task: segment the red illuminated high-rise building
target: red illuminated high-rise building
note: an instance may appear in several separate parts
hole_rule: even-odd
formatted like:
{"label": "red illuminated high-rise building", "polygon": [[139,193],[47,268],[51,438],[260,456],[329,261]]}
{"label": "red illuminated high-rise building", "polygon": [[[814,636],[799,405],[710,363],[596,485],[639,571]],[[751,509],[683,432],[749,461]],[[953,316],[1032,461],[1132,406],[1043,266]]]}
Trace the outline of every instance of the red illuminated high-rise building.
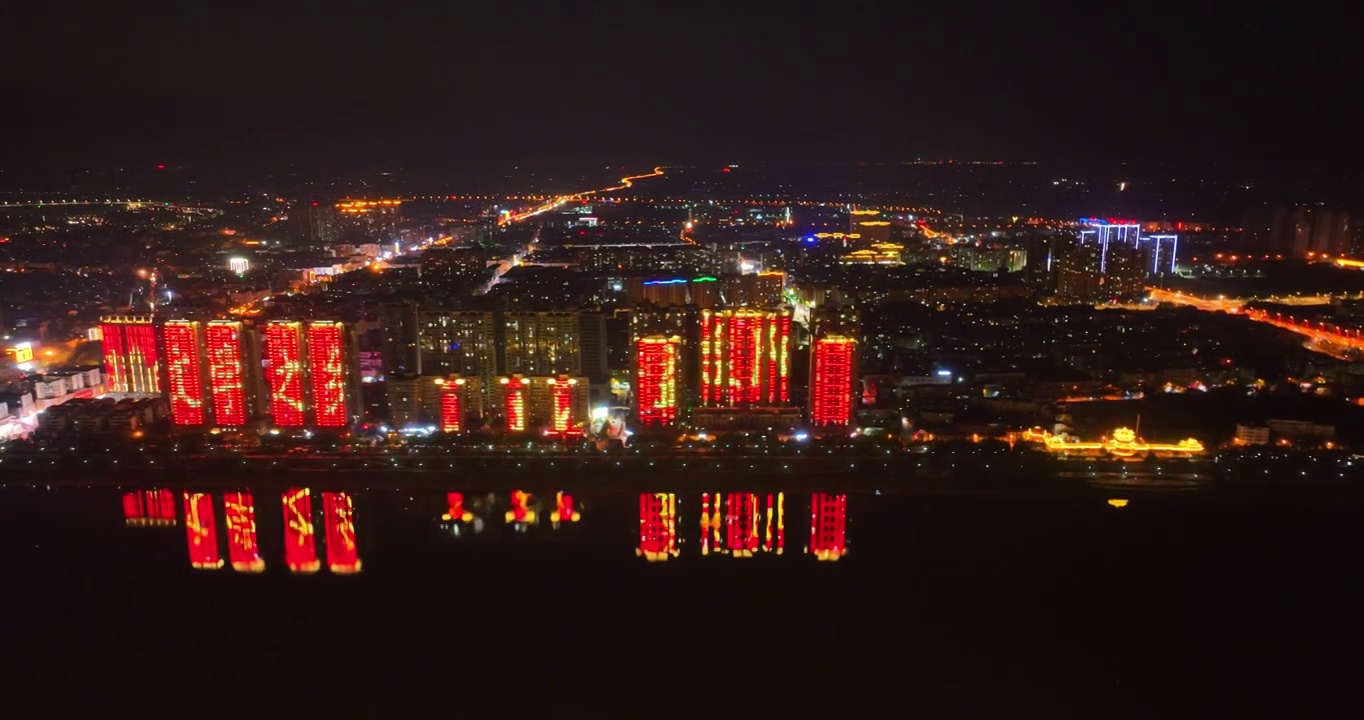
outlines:
{"label": "red illuminated high-rise building", "polygon": [[209,384],[206,372],[207,368],[203,324],[194,320],[167,320],[160,327],[165,357],[166,387],[171,420],[176,426],[202,426],[209,422],[207,395]]}
{"label": "red illuminated high-rise building", "polygon": [[648,426],[653,425],[665,426],[672,425],[678,416],[679,386],[681,382],[681,338],[677,336],[650,335],[638,339],[635,344],[635,393],[638,416],[642,425]]}
{"label": "red illuminated high-rise building", "polygon": [[470,407],[468,400],[468,380],[462,377],[453,376],[446,378],[437,378],[436,383],[440,389],[440,423],[441,431],[445,433],[458,433],[464,430],[465,418]]}
{"label": "red illuminated high-rise building", "polygon": [[165,389],[172,423],[178,426],[240,427],[256,417],[256,388],[258,363],[252,362],[251,343],[240,322],[223,320],[205,321],[175,317],[157,325],[162,368],[162,385]]}
{"label": "red illuminated high-rise building", "polygon": [[501,410],[508,432],[525,432],[539,429],[552,434],[579,433],[588,416],[589,391],[587,378],[563,375],[547,377],[527,377],[519,374],[500,378],[497,387],[498,400],[496,406]]}
{"label": "red illuminated high-rise building", "polygon": [[205,325],[205,349],[210,401],[214,425],[232,427],[243,425],[256,417],[259,362],[249,363],[251,334],[245,332],[241,321],[214,320]]}
{"label": "red illuminated high-rise building", "polygon": [[327,428],[344,428],[358,412],[358,356],[353,335],[343,323],[331,321],[274,320],[264,326],[264,356],[270,411],[276,425],[283,427],[301,427],[309,425]]}
{"label": "red illuminated high-rise building", "polygon": [[642,426],[669,427],[683,417],[685,411],[693,405],[696,394],[696,363],[688,355],[695,352],[695,334],[699,325],[697,309],[670,307],[636,309],[630,313],[630,340],[635,412]]}
{"label": "red illuminated high-rise building", "polygon": [[786,405],[790,399],[791,333],[792,314],[788,309],[763,310],[740,308],[725,310],[702,310],[701,315],[700,342],[701,405],[713,407],[742,407]]}
{"label": "red illuminated high-rise building", "polygon": [[309,322],[307,328],[308,366],[314,410],[314,424],[320,427],[339,428],[349,424],[351,405],[348,401],[347,367],[344,360],[345,350],[345,329],[341,322]]}
{"label": "red illuminated high-rise building", "polygon": [[268,406],[275,425],[286,427],[303,427],[306,423],[307,400],[305,379],[306,367],[303,354],[304,342],[302,323],[297,321],[270,321],[264,328],[264,361],[270,401]]}
{"label": "red illuminated high-rise building", "polygon": [[153,315],[119,315],[101,318],[101,331],[106,380],[105,386],[109,392],[157,395],[162,393],[160,355]]}
{"label": "red illuminated high-rise building", "polygon": [[817,426],[842,426],[850,424],[853,418],[853,399],[857,354],[857,338],[859,334],[856,315],[850,311],[833,310],[817,312],[812,319],[814,335],[811,346],[811,358],[809,416],[811,424]]}

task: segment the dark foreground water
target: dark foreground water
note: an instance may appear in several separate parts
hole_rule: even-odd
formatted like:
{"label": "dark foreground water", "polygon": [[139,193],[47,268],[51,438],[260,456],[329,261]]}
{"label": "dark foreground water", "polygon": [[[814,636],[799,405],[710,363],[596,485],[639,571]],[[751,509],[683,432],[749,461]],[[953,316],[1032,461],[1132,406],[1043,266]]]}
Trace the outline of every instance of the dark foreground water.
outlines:
{"label": "dark foreground water", "polygon": [[621,491],[516,500],[507,489],[484,495],[388,491],[237,494],[246,487],[188,496],[176,488],[8,488],[0,489],[0,579],[7,608],[0,619],[8,693],[1,702],[20,717],[88,710],[99,716],[218,717],[253,708],[342,716],[495,710],[507,715],[577,712],[588,697],[620,704],[612,714],[643,718],[684,698],[690,706],[724,711],[736,692],[758,700],[759,714],[824,715],[843,704],[893,709],[900,686],[1104,681],[1145,689],[1163,683],[1353,678],[1361,665],[1362,507],[1357,498],[1226,500],[1188,494],[1134,496],[1120,509],[1102,499],[1036,500],[778,492],[657,495]]}

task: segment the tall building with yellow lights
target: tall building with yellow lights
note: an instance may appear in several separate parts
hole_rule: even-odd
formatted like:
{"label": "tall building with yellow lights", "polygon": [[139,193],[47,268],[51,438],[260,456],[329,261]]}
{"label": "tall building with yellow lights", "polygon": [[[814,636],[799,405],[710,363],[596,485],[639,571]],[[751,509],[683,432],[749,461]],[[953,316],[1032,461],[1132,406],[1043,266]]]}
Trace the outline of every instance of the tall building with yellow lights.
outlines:
{"label": "tall building with yellow lights", "polygon": [[856,244],[868,246],[891,242],[891,224],[882,211],[877,209],[851,209],[849,213],[849,236],[856,235]]}
{"label": "tall building with yellow lights", "polygon": [[857,345],[860,332],[857,313],[850,309],[820,309],[812,315],[813,335],[811,346],[810,394],[808,409],[811,424],[817,426],[844,426],[852,423],[858,351]]}
{"label": "tall building with yellow lights", "polygon": [[507,432],[518,433],[541,430],[547,434],[560,434],[577,432],[589,416],[589,383],[586,377],[554,376],[529,376],[515,374],[498,378],[497,389],[497,406],[504,420]]}
{"label": "tall building with yellow lights", "polygon": [[159,347],[154,317],[150,315],[116,315],[102,318],[100,327],[106,380],[105,384],[107,392],[149,395],[158,395],[163,392],[162,377],[162,353]]}
{"label": "tall building with yellow lights", "polygon": [[401,200],[385,199],[381,200],[349,200],[337,203],[335,206],[341,239],[356,238],[382,242],[391,240],[401,220]]}
{"label": "tall building with yellow lights", "polygon": [[791,337],[792,311],[785,308],[767,310],[739,308],[722,310],[703,310],[700,314],[700,404],[712,407],[743,407],[785,405],[790,399]]}
{"label": "tall building with yellow lights", "polygon": [[696,364],[689,356],[697,348],[694,340],[698,315],[695,309],[678,307],[635,310],[630,313],[630,342],[634,406],[641,425],[666,427],[674,424],[691,404],[694,385],[692,376]]}

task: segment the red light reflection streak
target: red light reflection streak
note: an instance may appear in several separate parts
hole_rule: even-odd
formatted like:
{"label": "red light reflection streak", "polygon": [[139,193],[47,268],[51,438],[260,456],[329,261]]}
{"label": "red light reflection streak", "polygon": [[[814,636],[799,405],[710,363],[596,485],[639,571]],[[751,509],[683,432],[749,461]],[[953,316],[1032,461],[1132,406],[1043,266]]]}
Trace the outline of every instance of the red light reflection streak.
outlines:
{"label": "red light reflection streak", "polygon": [[709,493],[703,493],[701,498],[700,529],[700,551],[703,556],[708,555],[710,550],[710,511],[711,497]]}
{"label": "red light reflection streak", "polygon": [[355,537],[353,501],[349,493],[325,492],[321,494],[323,500],[326,535],[326,550],[331,572],[338,574],[356,574],[362,569]]}
{"label": "red light reflection streak", "polygon": [[468,522],[472,521],[474,516],[465,506],[465,501],[462,492],[447,492],[447,501],[448,509],[446,513],[442,515],[442,520],[447,521],[455,521]]}
{"label": "red light reflection streak", "polygon": [[636,554],[651,562],[664,561],[679,554],[677,534],[676,496],[670,493],[640,494],[640,538]]}
{"label": "red light reflection streak", "polygon": [[177,522],[177,514],[174,494],[168,489],[154,489],[150,490],[139,490],[123,493],[123,506],[126,524],[132,526],[174,526]]}
{"label": "red light reflection streak", "polygon": [[192,493],[184,491],[185,524],[189,557],[192,566],[197,569],[220,569],[224,564],[219,550],[213,504],[211,495],[204,493]]}
{"label": "red light reflection streak", "polygon": [[[784,549],[784,534],[783,529],[784,501],[782,493],[778,493],[774,498],[773,494],[769,493],[766,500],[765,525],[765,533],[763,547],[764,552],[775,552],[780,555]],[[774,520],[776,524],[775,547],[774,546]]]}
{"label": "red light reflection streak", "polygon": [[229,560],[233,569],[239,572],[258,573],[263,571],[265,567],[264,559],[260,556],[253,499],[250,493],[244,492],[224,493],[225,518],[228,535]]}
{"label": "red light reflection streak", "polygon": [[306,488],[286,490],[282,496],[285,536],[285,562],[292,573],[315,573],[321,568],[317,556],[310,490]]}
{"label": "red light reflection streak", "polygon": [[811,505],[811,533],[809,551],[821,561],[835,561],[847,554],[846,535],[847,495],[817,493],[812,496]]}
{"label": "red light reflection streak", "polygon": [[573,496],[559,491],[556,495],[555,509],[551,515],[551,521],[556,528],[561,522],[576,522],[580,520],[581,515],[575,508]]}
{"label": "red light reflection streak", "polygon": [[516,490],[511,493],[510,500],[511,507],[506,514],[506,523],[535,523],[537,514],[529,506],[531,495],[520,490]]}

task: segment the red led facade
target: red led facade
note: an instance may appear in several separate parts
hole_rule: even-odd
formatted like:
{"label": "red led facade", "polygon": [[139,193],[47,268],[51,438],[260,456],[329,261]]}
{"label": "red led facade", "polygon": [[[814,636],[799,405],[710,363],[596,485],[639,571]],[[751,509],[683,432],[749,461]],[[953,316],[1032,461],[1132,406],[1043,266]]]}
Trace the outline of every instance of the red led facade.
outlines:
{"label": "red led facade", "polygon": [[204,390],[201,378],[201,361],[198,337],[198,323],[183,321],[167,321],[162,327],[162,337],[166,353],[169,406],[172,423],[178,426],[196,426],[205,424]]}
{"label": "red led facade", "polygon": [[573,391],[575,387],[565,379],[561,378],[551,386],[551,393],[552,415],[550,429],[557,434],[567,432],[572,424]]}
{"label": "red led facade", "polygon": [[310,490],[305,488],[287,490],[282,496],[284,527],[284,557],[286,565],[292,573],[316,573],[320,568],[317,551]]}
{"label": "red led facade", "polygon": [[785,404],[790,400],[790,351],[791,317],[787,311],[737,310],[703,311],[701,321],[701,402],[709,406],[763,405]]}
{"label": "red led facade", "polygon": [[744,315],[733,317],[730,323],[728,338],[727,357],[730,374],[730,404],[756,403],[760,400],[761,382],[758,361],[761,327],[756,318]]}
{"label": "red led facade", "polygon": [[307,330],[307,337],[311,386],[316,414],[316,425],[320,427],[345,427],[348,421],[345,365],[343,359],[344,333],[340,322],[309,323]]}
{"label": "red led facade", "polygon": [[815,341],[812,353],[813,362],[811,386],[810,413],[811,422],[815,425],[848,425],[852,420],[853,364],[856,342],[847,337],[835,336],[819,338]]}
{"label": "red led facade", "polygon": [[212,496],[206,493],[193,493],[186,491],[184,495],[185,525],[190,563],[195,569],[219,569],[224,565],[220,552]]}
{"label": "red led facade", "polygon": [[842,494],[833,494],[817,493],[812,496],[811,507],[811,523],[810,552],[822,561],[836,561],[847,553],[846,541],[847,496]]}
{"label": "red led facade", "polygon": [[503,378],[505,395],[504,408],[507,430],[511,432],[525,432],[527,423],[527,388],[524,379],[519,377]]}
{"label": "red led facade", "polygon": [[350,493],[324,492],[322,496],[324,509],[324,522],[326,533],[326,552],[330,571],[337,574],[352,574],[360,572],[361,566],[355,534],[353,502]]}
{"label": "red led facade", "polygon": [[106,374],[105,385],[106,389],[110,392],[128,392],[127,363],[127,353],[122,324],[104,323],[101,325],[102,347]]}
{"label": "red led facade", "polygon": [[146,393],[161,393],[161,387],[155,327],[149,322],[144,323],[130,323],[125,326],[126,333],[125,338],[127,361],[129,392]]}
{"label": "red led facade", "polygon": [[241,323],[230,322],[209,322],[206,328],[206,346],[208,358],[210,391],[213,415],[217,426],[241,426],[247,422],[247,405],[244,380],[241,340]]}
{"label": "red led facade", "polygon": [[176,524],[177,518],[174,494],[170,490],[162,489],[140,490],[124,493],[122,500],[126,524],[133,526],[167,526]]}
{"label": "red led facade", "polygon": [[305,423],[304,370],[301,356],[302,331],[299,322],[281,321],[268,323],[264,331],[267,380],[270,394],[270,409],[276,425],[284,427],[302,427]]}
{"label": "red led facade", "polygon": [[676,496],[669,493],[640,494],[640,527],[639,544],[635,553],[649,561],[665,561],[679,554],[677,530]]}
{"label": "red led facade", "polygon": [[701,404],[706,405],[718,404],[720,400],[719,372],[720,348],[719,338],[724,335],[724,318],[711,315],[707,313],[702,315],[701,330]]}
{"label": "red led facade", "polygon": [[463,388],[463,380],[455,382],[447,382],[442,385],[441,392],[441,430],[445,433],[457,433],[462,431],[463,417],[463,405],[461,395]]}
{"label": "red led facade", "polygon": [[639,420],[643,426],[664,426],[674,424],[678,409],[677,392],[679,349],[680,341],[675,338],[653,336],[639,339],[636,344],[636,394]]}
{"label": "red led facade", "polygon": [[776,320],[774,336],[770,348],[770,362],[771,372],[769,377],[776,377],[776,402],[783,404],[789,403],[790,397],[790,386],[789,373],[790,369],[789,350],[791,331],[791,315],[783,314]]}
{"label": "red led facade", "polygon": [[261,556],[256,525],[254,502],[251,494],[244,492],[224,493],[225,521],[228,537],[228,554],[231,565],[235,571],[257,573],[264,571],[265,563]]}

